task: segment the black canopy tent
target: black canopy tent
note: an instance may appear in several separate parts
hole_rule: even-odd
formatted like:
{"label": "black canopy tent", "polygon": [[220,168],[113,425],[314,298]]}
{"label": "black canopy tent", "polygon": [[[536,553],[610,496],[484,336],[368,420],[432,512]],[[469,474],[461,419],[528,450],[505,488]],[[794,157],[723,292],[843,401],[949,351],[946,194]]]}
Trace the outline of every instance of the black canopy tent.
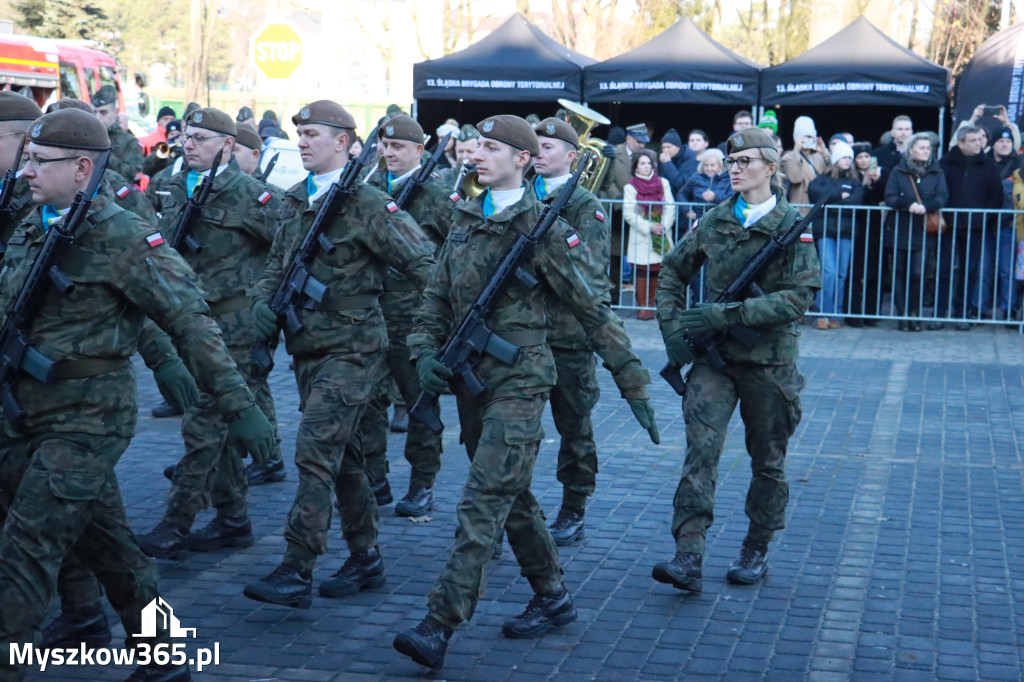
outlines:
{"label": "black canopy tent", "polygon": [[[589,106],[609,116],[615,124],[624,126],[643,121],[653,126],[658,136],[670,127],[676,127],[684,138],[690,128],[702,128],[717,142],[732,133],[732,115],[739,109],[753,110],[758,101],[759,65],[729,50],[715,41],[688,17],[683,18],[647,42],[630,51],[584,69],[583,96]],[[650,104],[687,105],[650,107]]]}
{"label": "black canopy tent", "polygon": [[975,107],[980,104],[995,105],[1004,104],[1007,108],[1008,119],[1019,126],[1024,125],[1024,23],[1018,23],[991,36],[980,46],[957,79],[955,101],[955,118],[959,121],[969,119]]}
{"label": "black canopy tent", "polygon": [[582,69],[594,60],[560,45],[520,14],[514,14],[481,40],[464,49],[441,58],[418,63],[413,66],[415,112],[428,134],[447,118],[454,117],[461,123],[475,123],[488,115],[499,113],[552,115],[558,107],[556,100],[563,97],[577,102],[582,99]]}
{"label": "black canopy tent", "polygon": [[[817,46],[795,58],[762,71],[760,83],[761,105],[766,108],[793,106],[793,114],[779,128],[786,144],[791,142],[789,126],[798,115],[808,115],[815,118],[819,133],[823,135],[840,131],[852,132],[857,138],[877,143],[880,134],[890,129],[892,118],[900,114],[911,115],[917,129],[927,129],[926,120],[937,120],[939,136],[943,135],[945,109],[949,79],[948,70],[899,45],[862,16],[851,24]],[[923,117],[928,110],[935,110],[934,116]]]}

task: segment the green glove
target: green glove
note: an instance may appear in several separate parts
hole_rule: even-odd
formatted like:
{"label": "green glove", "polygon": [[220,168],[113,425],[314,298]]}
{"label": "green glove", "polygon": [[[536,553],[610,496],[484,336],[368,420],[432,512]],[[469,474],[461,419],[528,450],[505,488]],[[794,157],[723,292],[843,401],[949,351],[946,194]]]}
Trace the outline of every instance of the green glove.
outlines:
{"label": "green glove", "polygon": [[199,391],[195,381],[179,357],[172,360],[153,370],[153,375],[160,393],[167,402],[183,412],[199,401]]}
{"label": "green glove", "polygon": [[670,365],[674,367],[682,367],[693,362],[694,356],[692,351],[686,341],[686,334],[678,330],[665,339],[665,346]]}
{"label": "green glove", "polygon": [[429,352],[422,355],[419,359],[416,366],[420,387],[424,392],[439,396],[448,386],[448,380],[453,376],[453,372],[438,361],[436,352]]}
{"label": "green glove", "polygon": [[648,431],[651,441],[655,444],[660,444],[660,436],[656,423],[654,410],[649,399],[628,399],[627,402],[639,424]]}
{"label": "green glove", "polygon": [[739,304],[731,304],[714,303],[704,304],[684,311],[674,318],[679,330],[688,334],[694,334],[725,329],[736,324],[740,321],[739,316]]}
{"label": "green glove", "polygon": [[259,408],[255,404],[232,414],[237,417],[228,421],[228,438],[236,442],[252,455],[254,464],[263,464],[268,460],[275,443],[276,437],[272,426]]}
{"label": "green glove", "polygon": [[251,308],[254,327],[261,337],[266,338],[274,337],[278,334],[279,328],[277,315],[272,311],[267,303],[260,299],[254,299]]}

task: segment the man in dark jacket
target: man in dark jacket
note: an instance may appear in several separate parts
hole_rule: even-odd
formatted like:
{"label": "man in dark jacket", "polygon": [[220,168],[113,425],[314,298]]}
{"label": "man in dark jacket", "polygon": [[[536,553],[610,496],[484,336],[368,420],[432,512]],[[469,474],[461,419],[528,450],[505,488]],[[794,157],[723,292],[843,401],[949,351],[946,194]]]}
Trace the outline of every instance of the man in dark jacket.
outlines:
{"label": "man in dark jacket", "polygon": [[[942,256],[939,265],[939,298],[935,309],[941,318],[950,312],[953,317],[976,316],[987,307],[987,302],[979,300],[980,284],[978,275],[982,272],[984,261],[992,254],[985,254],[983,249],[985,232],[998,228],[997,220],[991,220],[982,212],[958,211],[946,217],[948,229],[941,238],[941,254],[949,254],[949,258]],[[982,153],[982,133],[977,127],[966,126],[957,130],[957,146],[940,159],[949,191],[948,209],[999,209],[1002,205],[1002,184],[995,161]],[[964,331],[969,328],[965,322],[959,322],[956,329]],[[965,288],[967,307],[964,311]],[[951,294],[952,298],[951,310],[948,298]]]}
{"label": "man in dark jacket", "polygon": [[673,196],[679,193],[686,182],[697,170],[697,159],[693,151],[689,149],[688,145],[684,145],[679,134],[674,128],[670,128],[661,139],[661,152],[659,158],[659,175],[669,181]]}
{"label": "man in dark jacket", "polygon": [[999,173],[999,177],[1004,180],[1011,177],[1014,171],[1020,167],[1020,155],[1014,150],[1012,131],[1009,127],[1003,127],[992,142],[989,154],[995,162]]}
{"label": "man in dark jacket", "polygon": [[881,171],[881,186],[884,187],[888,179],[888,175],[898,166],[901,158],[906,149],[906,142],[914,132],[912,122],[909,116],[899,115],[893,119],[892,127],[890,132],[891,140],[888,144],[883,145],[873,150],[871,155],[876,157]]}

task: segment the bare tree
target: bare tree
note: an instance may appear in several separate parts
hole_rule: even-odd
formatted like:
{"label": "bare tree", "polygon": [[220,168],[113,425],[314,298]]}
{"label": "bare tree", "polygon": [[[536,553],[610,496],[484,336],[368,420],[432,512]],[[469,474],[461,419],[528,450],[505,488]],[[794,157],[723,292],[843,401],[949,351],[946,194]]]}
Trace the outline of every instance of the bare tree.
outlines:
{"label": "bare tree", "polygon": [[935,8],[935,14],[928,54],[930,59],[950,69],[955,76],[960,73],[977,48],[989,36],[997,30],[1000,17],[998,5],[994,4],[989,0],[937,0]]}
{"label": "bare tree", "polygon": [[190,22],[188,74],[186,85],[186,101],[208,101],[208,83],[210,71],[210,60],[217,24],[218,8],[214,0],[190,0]]}

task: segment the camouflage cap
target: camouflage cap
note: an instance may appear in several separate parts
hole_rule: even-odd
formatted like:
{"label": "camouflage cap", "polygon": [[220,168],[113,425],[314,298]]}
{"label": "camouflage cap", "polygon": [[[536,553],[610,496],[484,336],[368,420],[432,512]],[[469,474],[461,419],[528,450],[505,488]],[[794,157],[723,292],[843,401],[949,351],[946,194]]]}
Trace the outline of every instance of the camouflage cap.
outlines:
{"label": "camouflage cap", "polygon": [[476,125],[482,136],[499,141],[528,152],[533,156],[539,155],[539,144],[536,133],[526,120],[514,115],[497,115],[485,119]]}
{"label": "camouflage cap", "polygon": [[237,133],[235,136],[236,143],[253,150],[260,150],[262,147],[262,141],[257,132],[247,125],[242,125],[237,127]]}
{"label": "camouflage cap", "polygon": [[460,129],[455,137],[458,142],[466,142],[471,139],[479,139],[480,134],[476,127],[471,124],[464,124]]}
{"label": "camouflage cap", "polygon": [[47,108],[45,113],[66,109],[77,109],[91,114],[95,114],[95,108],[90,104],[79,99],[69,98],[64,98],[50,104]]}
{"label": "camouflage cap", "polygon": [[29,140],[38,145],[65,148],[102,151],[110,149],[110,141],[106,128],[95,115],[87,113],[79,109],[70,108],[59,110],[43,115],[32,126],[29,132]]}
{"label": "camouflage cap", "polygon": [[405,113],[399,105],[393,103],[388,106],[386,110],[386,116],[391,117],[402,115]]}
{"label": "camouflage cap", "polygon": [[243,122],[254,118],[254,114],[251,108],[247,106],[242,106],[239,110],[236,116],[236,122]]}
{"label": "camouflage cap", "polygon": [[0,94],[0,121],[15,121],[24,120],[33,121],[39,118],[43,113],[33,100],[22,95],[8,91],[2,91]]}
{"label": "camouflage cap", "polygon": [[229,135],[233,137],[237,135],[237,127],[235,121],[227,113],[215,108],[210,107],[196,110],[186,117],[185,122],[186,126],[192,126],[202,128],[214,132]]}
{"label": "camouflage cap", "polygon": [[732,154],[743,150],[765,148],[776,149],[772,135],[764,129],[760,128],[749,128],[733,133],[728,139],[728,153]]}
{"label": "camouflage cap", "polygon": [[201,108],[201,105],[195,102],[189,102],[186,106],[183,118],[183,120],[187,118],[191,113]]}
{"label": "camouflage cap", "polygon": [[116,105],[118,101],[118,95],[117,91],[113,86],[108,84],[103,86],[95,93],[91,97],[91,102],[93,106],[97,108],[113,104]]}
{"label": "camouflage cap", "polygon": [[401,140],[408,140],[418,144],[423,144],[424,140],[424,132],[420,124],[412,118],[402,113],[391,118],[381,125],[379,129],[378,138],[382,138]]}
{"label": "camouflage cap", "polygon": [[541,121],[535,126],[534,130],[538,137],[545,137],[563,140],[578,149],[579,145],[579,137],[575,130],[565,121],[554,117],[550,117]]}
{"label": "camouflage cap", "polygon": [[340,105],[332,101],[326,100],[318,100],[303,107],[291,118],[293,125],[308,124],[320,124],[353,130],[357,128],[355,118]]}

